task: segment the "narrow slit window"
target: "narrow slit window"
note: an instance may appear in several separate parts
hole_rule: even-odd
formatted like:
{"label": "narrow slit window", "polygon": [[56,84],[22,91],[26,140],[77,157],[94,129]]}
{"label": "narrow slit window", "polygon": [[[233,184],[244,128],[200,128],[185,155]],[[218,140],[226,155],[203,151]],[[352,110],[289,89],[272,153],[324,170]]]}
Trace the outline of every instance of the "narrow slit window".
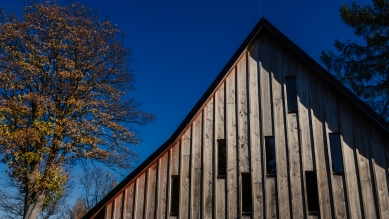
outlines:
{"label": "narrow slit window", "polygon": [[307,198],[308,208],[309,214],[318,214],[319,212],[319,202],[318,189],[316,176],[316,172],[314,171],[307,171],[305,172],[306,178],[306,182]]}
{"label": "narrow slit window", "polygon": [[242,214],[251,214],[252,212],[252,192],[251,181],[251,177],[250,173],[242,173]]}
{"label": "narrow slit window", "polygon": [[171,178],[171,201],[170,214],[173,215],[178,215],[179,209],[179,193],[180,181],[180,177],[177,175],[173,175]]}
{"label": "narrow slit window", "polygon": [[227,174],[227,158],[226,147],[226,143],[225,139],[218,139],[218,177],[225,177]]}
{"label": "narrow slit window", "polygon": [[297,112],[298,108],[297,99],[296,78],[294,76],[292,77],[288,77],[286,78],[286,82],[287,98],[288,112]]}
{"label": "narrow slit window", "polygon": [[343,168],[343,164],[341,147],[340,136],[338,133],[330,133],[329,136],[330,150],[331,154],[332,166],[333,173],[343,173],[344,169]]}
{"label": "narrow slit window", "polygon": [[265,137],[266,157],[266,172],[268,175],[272,175],[276,174],[276,156],[275,145],[275,141],[274,137]]}

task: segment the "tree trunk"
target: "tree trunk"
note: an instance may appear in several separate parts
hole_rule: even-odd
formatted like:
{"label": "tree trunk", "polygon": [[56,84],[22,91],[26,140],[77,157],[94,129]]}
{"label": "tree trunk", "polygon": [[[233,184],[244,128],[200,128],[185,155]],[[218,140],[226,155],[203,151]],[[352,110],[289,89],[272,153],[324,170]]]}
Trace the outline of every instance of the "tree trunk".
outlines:
{"label": "tree trunk", "polygon": [[45,195],[41,194],[30,194],[32,195],[26,194],[28,196],[27,200],[25,203],[25,208],[24,215],[23,219],[37,219],[39,215],[42,210],[43,205],[45,197]]}

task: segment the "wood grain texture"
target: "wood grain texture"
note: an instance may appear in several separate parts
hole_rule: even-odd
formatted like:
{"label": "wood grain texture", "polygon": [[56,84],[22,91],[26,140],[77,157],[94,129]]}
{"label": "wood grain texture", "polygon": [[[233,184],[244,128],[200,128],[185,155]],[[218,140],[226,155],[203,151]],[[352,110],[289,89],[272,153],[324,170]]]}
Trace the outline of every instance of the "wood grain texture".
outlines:
{"label": "wood grain texture", "polygon": [[214,185],[213,187],[214,182],[213,173],[213,159],[214,153],[213,155],[214,131],[214,103],[213,105],[214,98],[211,98],[207,104],[204,109],[203,130],[202,144],[203,152],[202,162],[203,174],[202,185],[203,185],[202,214],[204,219],[213,218],[213,191]]}
{"label": "wood grain texture", "polygon": [[217,157],[218,153],[217,140],[221,139],[225,139],[225,83],[222,83],[218,89],[215,94],[215,126],[214,130],[215,134],[214,145],[214,172],[215,190],[214,197],[215,195],[214,203],[215,209],[214,207],[214,212],[215,218],[219,218],[224,219],[226,218],[226,179],[224,178],[219,179],[217,176],[217,167],[218,169]]}
{"label": "wood grain texture", "polygon": [[[236,101],[237,107],[236,115],[237,121],[237,126],[238,164],[238,175],[239,185],[242,185],[242,178],[241,173],[246,173],[250,172],[250,155],[248,127],[248,114],[247,91],[247,52],[245,52],[237,64],[237,80],[236,78],[237,84],[236,86],[237,90],[237,97]],[[239,186],[239,209],[238,211],[240,216],[243,210],[242,201],[242,186]]]}
{"label": "wood grain texture", "polygon": [[[286,130],[289,164],[289,172],[291,203],[291,217],[295,219],[301,218],[305,218],[304,208],[304,204],[303,187],[302,188],[303,182],[302,180],[303,178],[301,171],[301,162],[300,157],[301,155],[299,138],[298,119],[296,113],[286,113]],[[295,57],[291,56],[286,49],[284,52],[284,68],[283,70],[285,77],[290,76],[296,76],[297,68]],[[284,112],[288,112],[288,93],[284,87],[284,95],[285,105]],[[291,97],[297,99],[297,95],[296,97]]]}
{"label": "wood grain texture", "polygon": [[190,157],[191,137],[191,128],[187,130],[183,136],[181,141],[181,145],[180,176],[180,187],[179,204],[180,202],[179,217],[180,219],[189,218],[190,208],[189,210],[190,205],[190,201],[189,197],[190,193]]}
{"label": "wood grain texture", "polygon": [[271,71],[273,76],[272,81],[273,106],[274,124],[275,149],[276,153],[277,193],[278,197],[278,204],[279,218],[290,218],[290,214],[289,191],[290,186],[288,180],[288,169],[287,152],[285,136],[284,106],[283,85],[284,84],[283,65],[284,60],[283,57],[283,51],[281,47],[276,43],[272,41],[272,48]]}
{"label": "wood grain texture", "polygon": [[109,203],[108,205],[106,205],[105,209],[106,207],[105,214],[105,219],[110,219],[112,218],[112,214],[113,202]]}
{"label": "wood grain texture", "polygon": [[354,115],[354,134],[356,151],[358,168],[359,172],[359,179],[360,183],[361,191],[364,213],[365,218],[369,218],[373,219],[377,218],[377,200],[376,202],[375,197],[372,180],[371,160],[369,136],[368,135],[367,126],[363,119],[361,118],[359,113]]}
{"label": "wood grain texture", "polygon": [[292,211],[292,216],[294,219],[301,218],[305,218],[304,207],[304,200],[302,184],[302,179],[303,179],[301,171],[300,155],[299,140],[298,136],[299,136],[297,124],[297,117],[295,113],[287,115],[287,131],[289,151],[289,158],[290,174],[289,172],[290,180],[291,201]]}
{"label": "wood grain texture", "polygon": [[190,196],[191,202],[190,200],[191,208],[191,218],[196,219],[200,218],[201,214],[201,202],[202,194],[201,196],[202,183],[201,179],[202,163],[201,154],[202,142],[201,137],[202,139],[202,129],[201,131],[202,123],[202,113],[197,116],[192,126],[192,142],[191,149],[192,153],[191,160],[191,187],[190,185],[191,191]]}
{"label": "wood grain texture", "polygon": [[339,121],[338,117],[339,111],[338,113],[337,97],[337,93],[335,93],[333,89],[332,90],[329,84],[325,84],[323,88],[324,92],[323,91],[324,108],[325,120],[327,131],[327,133],[338,133],[339,131],[339,124],[338,126]]}
{"label": "wood grain texture", "polygon": [[270,82],[271,84],[270,78],[270,74],[271,70],[270,69],[271,65],[270,60],[271,54],[270,47],[270,43],[268,38],[264,37],[259,39],[259,59],[261,63],[260,76],[260,95],[262,110],[262,124],[263,136],[273,136],[273,125],[272,108],[271,95]]}
{"label": "wood grain texture", "polygon": [[272,177],[267,177],[265,187],[266,185],[265,192],[266,196],[265,197],[265,209],[266,219],[274,219],[278,218],[277,213],[277,199],[276,182],[276,178]]}
{"label": "wood grain texture", "polygon": [[132,182],[125,190],[125,197],[124,201],[125,203],[123,211],[123,217],[126,219],[133,219],[134,211],[134,200],[135,192],[134,188],[135,182]]}
{"label": "wood grain texture", "polygon": [[341,141],[343,155],[345,180],[346,190],[349,206],[350,218],[362,218],[362,213],[361,211],[363,207],[361,204],[359,196],[359,187],[357,179],[357,173],[355,155],[354,137],[353,128],[353,113],[351,110],[349,101],[340,101],[340,130],[342,142]]}
{"label": "wood grain texture", "polygon": [[249,51],[248,60],[249,69],[248,73],[249,95],[249,119],[250,141],[249,145],[250,145],[252,186],[253,200],[253,206],[252,219],[260,219],[264,218],[264,213],[263,208],[264,204],[263,195],[262,155],[261,151],[262,151],[261,139],[263,138],[260,128],[261,124],[260,111],[259,86],[258,77],[259,79],[259,69],[263,69],[259,60],[258,39],[252,46]]}
{"label": "wood grain texture", "polygon": [[327,163],[326,156],[327,151],[326,151],[324,143],[324,135],[323,131],[324,125],[324,120],[322,98],[322,85],[321,80],[313,71],[310,75],[310,98],[312,126],[312,131],[313,141],[315,156],[315,164],[317,175],[318,191],[319,195],[320,215],[320,219],[332,219],[332,212],[331,205],[329,184]]}
{"label": "wood grain texture", "polygon": [[331,147],[329,139],[329,133],[339,133],[339,120],[338,116],[340,112],[339,112],[338,108],[337,94],[331,88],[329,84],[324,84],[323,89],[324,113],[325,121],[325,126],[326,130],[325,135],[326,141],[328,146],[327,149],[329,168],[328,170],[329,172],[328,176],[331,183],[329,186],[332,191],[333,206],[334,210],[334,214],[336,218],[348,218],[348,203],[346,197],[346,189],[343,175],[333,175],[332,168]]}
{"label": "wood grain texture", "polygon": [[[272,102],[272,96],[271,83],[272,79],[271,72],[271,57],[270,42],[267,37],[262,37],[264,38],[259,38],[259,49],[260,71],[259,75],[260,87],[260,91],[262,127],[262,137],[261,141],[264,146],[265,145],[264,141],[266,136],[273,136],[273,125]],[[264,200],[265,204],[264,211],[265,218],[278,218],[277,213],[277,203],[276,182],[276,178],[272,177],[267,177],[265,172],[262,175],[264,182]],[[263,166],[262,170],[266,170],[265,162],[266,160],[266,148],[267,147],[263,146],[262,149]]]}
{"label": "wood grain texture", "polygon": [[145,198],[146,180],[146,172],[144,172],[137,178],[136,183],[135,203],[134,214],[134,218],[143,218],[144,216]]}
{"label": "wood grain texture", "polygon": [[333,175],[332,178],[332,185],[334,204],[334,213],[335,217],[341,219],[345,218],[344,219],[348,218],[348,214],[346,196],[345,192],[346,188],[345,189],[344,175]]}
{"label": "wood grain texture", "polygon": [[115,198],[114,202],[115,204],[113,218],[117,219],[121,219],[122,217],[123,198],[123,193],[121,193]]}
{"label": "wood grain texture", "polygon": [[179,150],[180,152],[179,144],[177,143],[170,148],[171,160],[170,171],[171,175],[179,175]]}
{"label": "wood grain texture", "polygon": [[239,175],[243,172],[250,172],[249,144],[248,133],[249,132],[248,127],[248,120],[247,87],[247,52],[241,58],[237,64],[237,80],[236,78],[237,84],[237,110],[236,114],[237,120],[238,139],[239,161]]}
{"label": "wood grain texture", "polygon": [[145,210],[146,214],[146,219],[154,219],[156,214],[156,210],[157,186],[157,163],[155,163],[149,167],[148,170],[147,190],[147,199],[146,203],[147,203]]}
{"label": "wood grain texture", "polygon": [[237,164],[237,151],[236,120],[236,91],[235,87],[236,75],[236,68],[234,68],[227,78],[226,83],[226,133],[227,155],[227,214],[227,218],[232,219],[238,217],[238,206],[239,202],[238,197],[238,188],[239,188],[237,176],[238,167]]}
{"label": "wood grain texture", "polygon": [[385,154],[385,144],[387,137],[382,137],[380,131],[373,125],[369,123],[369,133],[371,146],[370,148],[372,156],[372,162],[375,185],[377,197],[378,206],[379,210],[379,218],[384,219],[389,218],[389,209],[388,186],[388,176],[386,159]]}
{"label": "wood grain texture", "polygon": [[160,218],[162,219],[167,217],[167,208],[168,204],[167,200],[168,182],[168,153],[165,153],[158,161],[158,178],[157,183],[158,181],[157,188],[157,198],[158,198],[156,202],[157,206],[156,207],[156,218]]}
{"label": "wood grain texture", "polygon": [[[303,171],[314,171],[314,160],[313,147],[311,139],[311,111],[309,95],[310,91],[309,71],[306,65],[301,63],[299,60],[296,65],[296,83],[298,99],[298,121],[300,133],[301,155],[302,159]],[[305,174],[302,175],[304,179],[305,177]],[[305,179],[303,181],[305,182]]]}

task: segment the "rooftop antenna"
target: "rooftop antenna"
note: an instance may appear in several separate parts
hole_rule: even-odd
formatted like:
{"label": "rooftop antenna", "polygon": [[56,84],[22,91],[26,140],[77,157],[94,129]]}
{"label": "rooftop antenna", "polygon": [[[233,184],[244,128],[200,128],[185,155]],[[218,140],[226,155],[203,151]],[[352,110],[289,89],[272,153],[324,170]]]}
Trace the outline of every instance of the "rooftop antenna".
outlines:
{"label": "rooftop antenna", "polygon": [[259,13],[260,19],[262,15],[261,14],[260,1],[261,0],[258,0],[258,7]]}

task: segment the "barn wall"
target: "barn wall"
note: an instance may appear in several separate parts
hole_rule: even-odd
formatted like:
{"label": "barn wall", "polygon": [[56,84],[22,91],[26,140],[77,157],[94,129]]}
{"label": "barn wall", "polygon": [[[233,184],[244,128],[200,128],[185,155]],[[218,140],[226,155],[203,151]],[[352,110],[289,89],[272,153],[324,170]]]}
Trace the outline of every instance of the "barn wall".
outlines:
{"label": "barn wall", "polygon": [[[389,218],[388,176],[389,148],[388,134],[374,124],[368,117],[309,66],[286,47],[266,35],[262,35],[252,42],[226,76],[177,141],[102,209],[106,218],[232,218],[361,218]],[[340,133],[342,157],[344,168],[343,173],[333,173],[332,168],[331,148],[329,137],[330,133]],[[318,200],[320,207],[319,212],[309,212],[306,179],[306,171],[315,173],[318,187]],[[251,174],[252,212],[242,212],[242,174]],[[298,111],[288,112],[287,94],[285,77],[296,76]],[[266,156],[265,137],[275,138],[276,174],[266,174]],[[218,160],[218,143],[219,139],[225,139],[227,150],[227,176],[217,176]],[[179,214],[171,214],[171,178],[178,175],[180,179],[179,204]]]}

